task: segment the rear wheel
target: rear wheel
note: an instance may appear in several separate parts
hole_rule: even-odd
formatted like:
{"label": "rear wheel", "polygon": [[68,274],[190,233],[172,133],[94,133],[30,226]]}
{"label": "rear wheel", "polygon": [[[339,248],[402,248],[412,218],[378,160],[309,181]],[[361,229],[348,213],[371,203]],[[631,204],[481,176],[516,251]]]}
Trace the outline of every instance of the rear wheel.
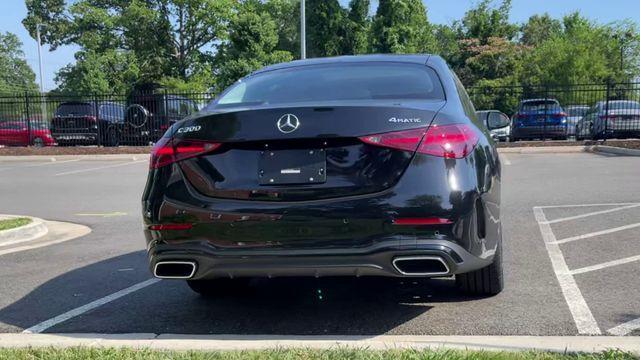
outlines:
{"label": "rear wheel", "polygon": [[44,146],[44,140],[42,138],[38,137],[37,137],[33,139],[33,146],[39,148]]}
{"label": "rear wheel", "polygon": [[502,256],[502,243],[500,240],[493,261],[493,263],[486,267],[472,272],[455,275],[456,283],[460,288],[464,292],[471,295],[491,296],[500,293],[504,287]]}
{"label": "rear wheel", "polygon": [[247,290],[250,280],[249,278],[237,278],[233,279],[227,278],[218,278],[220,279],[197,280],[187,280],[188,286],[195,292],[205,297],[214,297],[238,294]]}

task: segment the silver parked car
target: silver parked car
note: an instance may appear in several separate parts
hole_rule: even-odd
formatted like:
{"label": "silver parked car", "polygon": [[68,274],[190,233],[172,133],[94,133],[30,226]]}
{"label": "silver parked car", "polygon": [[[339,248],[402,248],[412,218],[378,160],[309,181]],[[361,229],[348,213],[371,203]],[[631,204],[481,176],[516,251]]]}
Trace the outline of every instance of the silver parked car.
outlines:
{"label": "silver parked car", "polygon": [[588,105],[570,105],[563,108],[567,114],[567,135],[572,136],[576,136],[576,126],[579,121],[586,115],[590,108]]}
{"label": "silver parked car", "polygon": [[576,140],[582,140],[588,138],[598,139],[609,138],[621,138],[640,137],[640,103],[636,101],[624,100],[614,100],[612,101],[601,101],[595,104],[588,112],[576,125]]}

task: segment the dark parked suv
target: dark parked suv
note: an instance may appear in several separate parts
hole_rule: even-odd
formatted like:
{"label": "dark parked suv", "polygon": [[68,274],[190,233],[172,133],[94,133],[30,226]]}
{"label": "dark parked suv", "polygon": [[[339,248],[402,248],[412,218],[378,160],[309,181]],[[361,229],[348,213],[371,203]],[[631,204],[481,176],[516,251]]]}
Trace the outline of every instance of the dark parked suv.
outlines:
{"label": "dark parked suv", "polygon": [[187,98],[179,96],[152,93],[132,96],[129,100],[130,104],[126,110],[125,123],[123,127],[123,138],[125,142],[141,145],[157,141],[172,124],[199,110],[195,102]]}
{"label": "dark parked suv", "polygon": [[158,278],[185,279],[193,290],[204,295],[225,294],[246,284],[251,277],[309,276],[380,276],[405,278],[454,277],[462,290],[470,294],[494,295],[503,289],[500,208],[501,168],[496,148],[460,81],[440,57],[425,55],[373,55],[304,60],[268,66],[237,82],[203,110],[173,125],[154,147],[142,203],[144,226],[151,271]]}
{"label": "dark parked suv", "polygon": [[100,144],[106,146],[118,146],[121,134],[120,130],[124,122],[124,106],[120,104],[112,102],[106,102],[74,101],[61,103],[57,108],[51,123],[51,134],[59,145],[74,145],[78,144],[87,145],[93,145]]}
{"label": "dark parked suv", "polygon": [[562,108],[556,99],[529,99],[521,101],[517,113],[514,115],[512,124],[511,135],[513,141],[532,139],[557,139],[566,140],[568,135],[567,115]]}

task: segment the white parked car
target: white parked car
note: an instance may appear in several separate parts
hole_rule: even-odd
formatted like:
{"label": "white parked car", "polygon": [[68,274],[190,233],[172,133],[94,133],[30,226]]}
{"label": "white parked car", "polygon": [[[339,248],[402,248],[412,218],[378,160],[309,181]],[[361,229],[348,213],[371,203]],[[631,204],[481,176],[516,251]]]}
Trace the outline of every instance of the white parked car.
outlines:
{"label": "white parked car", "polygon": [[486,110],[484,111],[479,111],[476,113],[478,117],[485,125],[488,129],[492,129],[490,133],[494,139],[501,141],[510,141],[511,131],[511,119],[505,114],[497,110]]}

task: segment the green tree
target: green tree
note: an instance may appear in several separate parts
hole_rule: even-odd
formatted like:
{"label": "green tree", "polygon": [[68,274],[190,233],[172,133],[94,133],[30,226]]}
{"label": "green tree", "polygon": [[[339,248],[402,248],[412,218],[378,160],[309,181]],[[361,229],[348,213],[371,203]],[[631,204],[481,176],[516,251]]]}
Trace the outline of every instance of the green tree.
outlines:
{"label": "green tree", "polygon": [[562,18],[563,30],[560,34],[538,44],[524,60],[527,65],[524,70],[521,82],[527,84],[569,85],[583,83],[602,83],[608,80],[620,79],[619,56],[615,56],[619,51],[618,43],[614,42],[612,29],[608,26],[597,25],[577,13],[573,13]]}
{"label": "green tree", "polygon": [[467,39],[479,39],[481,44],[486,44],[490,38],[497,37],[502,37],[510,40],[514,38],[518,31],[518,26],[509,22],[509,15],[511,8],[511,0],[502,0],[502,3],[497,7],[492,6],[493,0],[482,0],[473,8],[467,11],[462,19],[457,25],[463,37]]}
{"label": "green tree", "polygon": [[346,21],[347,15],[345,9],[342,8],[337,0],[306,0],[307,48],[308,57],[321,57],[341,55],[344,47],[346,28]]}
{"label": "green tree", "polygon": [[369,47],[369,34],[371,22],[369,16],[370,0],[351,0],[349,4],[349,11],[346,25],[347,29],[345,39],[343,54],[351,54],[351,55],[368,53]]}
{"label": "green tree", "polygon": [[278,40],[277,49],[290,52],[294,58],[300,58],[300,0],[270,0],[264,3],[264,7],[275,23],[277,28]]}
{"label": "green tree", "polygon": [[546,13],[542,15],[533,15],[528,20],[521,28],[522,36],[520,40],[522,44],[530,46],[536,46],[549,39],[561,35],[562,31],[562,22],[556,19],[551,18],[550,14]]}
{"label": "green tree", "polygon": [[221,48],[217,56],[218,71],[216,83],[218,92],[251,72],[269,64],[293,60],[290,52],[275,49],[278,44],[277,26],[268,13],[255,11],[254,6],[241,6],[239,12],[231,22],[229,28],[229,40]]}
{"label": "green tree", "polygon": [[[235,0],[79,0],[68,5],[62,0],[26,0],[28,15],[22,22],[33,36],[36,24],[40,23],[45,24],[43,36],[45,42],[53,49],[62,44],[78,44],[86,54],[80,56],[90,58],[106,54],[112,51],[119,51],[127,53],[128,60],[136,63],[139,70],[139,82],[156,82],[168,78],[175,78],[188,83],[192,77],[198,78],[203,75],[198,73],[203,68],[201,62],[211,59],[210,53],[215,52],[217,47],[227,35],[227,27]],[[66,70],[58,77],[60,81],[64,81],[64,76],[74,73]],[[95,72],[78,71],[74,74],[96,75]],[[68,84],[77,84],[76,80]]]}
{"label": "green tree", "polygon": [[7,31],[6,33],[0,33],[0,93],[12,93],[26,91],[33,91],[37,90],[37,86],[35,82],[35,75],[25,59],[22,49],[22,44],[16,35]]}
{"label": "green tree", "polygon": [[371,35],[372,45],[373,51],[379,53],[420,53],[433,51],[435,47],[435,40],[432,33],[432,28],[427,19],[427,12],[421,0],[380,0],[376,13],[373,20]]}
{"label": "green tree", "polygon": [[57,74],[55,80],[58,84],[58,91],[63,93],[120,94],[129,93],[140,76],[139,70],[134,53],[128,52],[121,52],[113,50],[105,51],[100,53],[91,50],[77,52],[75,56],[76,60],[76,64],[64,66]]}

